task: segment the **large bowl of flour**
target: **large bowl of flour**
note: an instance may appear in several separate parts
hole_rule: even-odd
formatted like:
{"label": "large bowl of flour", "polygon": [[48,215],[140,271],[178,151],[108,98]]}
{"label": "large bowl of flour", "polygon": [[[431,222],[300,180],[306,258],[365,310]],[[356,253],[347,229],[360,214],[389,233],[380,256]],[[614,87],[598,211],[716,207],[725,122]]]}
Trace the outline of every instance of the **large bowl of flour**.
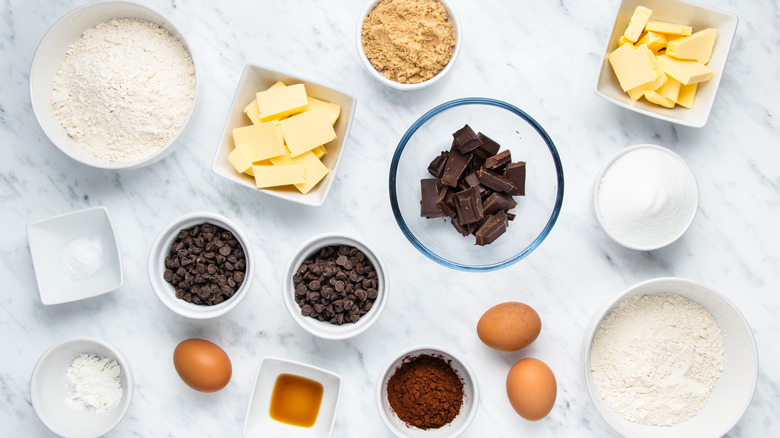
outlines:
{"label": "large bowl of flour", "polygon": [[583,367],[588,391],[599,413],[614,430],[627,437],[721,437],[736,425],[752,400],[758,376],[758,361],[756,345],[749,325],[737,308],[723,295],[692,280],[668,277],[648,280],[631,287],[610,301],[595,314],[585,334],[583,345]]}
{"label": "large bowl of flour", "polygon": [[197,100],[197,65],[189,46],[180,31],[162,15],[148,8],[129,2],[106,2],[84,6],[70,12],[54,24],[41,40],[33,59],[30,74],[30,96],[34,113],[45,134],[64,153],[76,161],[92,167],[107,169],[137,168],[157,162],[173,152],[191,119]]}

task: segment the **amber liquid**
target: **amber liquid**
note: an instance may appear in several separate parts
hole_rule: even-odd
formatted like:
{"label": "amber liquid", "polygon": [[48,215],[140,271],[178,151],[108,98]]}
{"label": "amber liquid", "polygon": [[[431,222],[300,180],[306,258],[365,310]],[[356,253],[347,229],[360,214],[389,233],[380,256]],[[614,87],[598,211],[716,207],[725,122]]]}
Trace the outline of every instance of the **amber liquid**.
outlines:
{"label": "amber liquid", "polygon": [[270,405],[270,415],[274,420],[295,426],[304,427],[310,427],[315,424],[319,411],[323,394],[323,385],[317,381],[291,374],[280,374],[277,378],[273,388]]}

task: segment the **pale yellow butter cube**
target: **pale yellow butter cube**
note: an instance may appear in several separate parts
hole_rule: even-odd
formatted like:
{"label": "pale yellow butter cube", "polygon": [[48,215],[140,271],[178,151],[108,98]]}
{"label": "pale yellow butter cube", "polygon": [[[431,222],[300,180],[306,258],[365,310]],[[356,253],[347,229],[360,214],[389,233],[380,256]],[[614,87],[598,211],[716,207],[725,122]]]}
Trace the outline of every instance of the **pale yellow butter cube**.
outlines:
{"label": "pale yellow butter cube", "polygon": [[698,86],[698,83],[692,83],[687,85],[682,85],[680,89],[677,101],[677,104],[686,108],[692,108],[694,103],[697,90]]}
{"label": "pale yellow butter cube", "polygon": [[641,34],[645,27],[653,11],[651,9],[641,6],[637,6],[631,18],[627,27],[624,32],[624,36],[630,41],[635,42],[639,39]]}
{"label": "pale yellow butter cube", "polygon": [[659,69],[655,70],[657,75],[655,80],[631,89],[627,91],[632,100],[636,101],[642,97],[648,91],[654,91],[663,86],[668,80],[668,76]]}
{"label": "pale yellow butter cube", "polygon": [[248,159],[244,150],[240,147],[236,147],[228,156],[228,160],[239,173],[244,173],[252,167],[252,161]]}
{"label": "pale yellow butter cube", "polygon": [[667,75],[665,75],[668,79],[661,87],[655,90],[656,91],[663,96],[672,101],[677,102],[679,97],[680,89],[682,85],[679,81]]}
{"label": "pale yellow butter cube", "polygon": [[636,45],[647,45],[650,50],[654,52],[657,52],[666,46],[667,42],[666,38],[663,34],[651,31],[647,33],[637,41]]}
{"label": "pale yellow butter cube", "polygon": [[[260,113],[259,108],[257,103],[257,99],[255,99],[244,108],[244,112],[253,124],[257,124],[261,123],[260,118]],[[280,88],[286,86],[283,82],[278,81],[266,90],[269,90]]]}
{"label": "pale yellow butter cube", "polygon": [[691,35],[692,31],[691,26],[682,25],[680,24],[656,21],[647,21],[647,22],[644,28],[645,30],[654,32],[667,34],[686,35]]}
{"label": "pale yellow butter cube", "polygon": [[628,44],[633,45],[634,42],[630,40],[623,35],[621,35],[618,40],[618,46],[623,46],[621,45]]}
{"label": "pale yellow butter cube", "polygon": [[303,109],[304,112],[313,110],[317,108],[324,108],[327,110],[329,118],[331,125],[334,125],[338,118],[340,114],[340,106],[336,104],[328,102],[308,96],[308,102],[307,106]]}
{"label": "pale yellow butter cube", "polygon": [[655,91],[647,91],[644,96],[647,100],[655,104],[663,106],[667,108],[674,108],[675,102],[663,96]]}
{"label": "pale yellow butter cube", "polygon": [[655,60],[655,55],[647,47],[643,45],[636,48],[627,44],[619,47],[609,54],[608,59],[624,92],[631,89],[655,80],[657,76],[654,68]]}
{"label": "pale yellow butter cube", "polygon": [[325,154],[326,156],[327,151],[323,144],[311,150],[318,159],[321,159]]}
{"label": "pale yellow butter cube", "polygon": [[256,94],[261,123],[279,119],[294,113],[302,111],[308,102],[305,87],[302,83],[293,85],[270,89]]}
{"label": "pale yellow butter cube", "polygon": [[285,166],[269,165],[253,165],[252,168],[254,175],[257,188],[275,187],[292,184],[299,184],[305,182],[304,171],[303,166],[299,165],[289,165]]}
{"label": "pale yellow butter cube", "polygon": [[285,165],[302,165],[304,169],[304,173],[305,183],[293,184],[302,194],[306,194],[324,178],[328,174],[329,170],[315,155],[312,151],[308,151],[293,158],[288,154],[270,159],[274,165],[284,166]]}
{"label": "pale yellow butter cube", "polygon": [[289,150],[292,157],[299,155],[316,147],[332,141],[336,138],[336,134],[330,122],[327,109],[322,108],[316,108],[316,109],[293,116],[280,122],[284,140]]}
{"label": "pale yellow butter cube", "polygon": [[684,85],[709,80],[713,74],[712,70],[700,62],[688,60],[682,60],[664,55],[658,57],[659,66],[665,73],[681,82]]}
{"label": "pale yellow butter cube", "polygon": [[695,60],[703,64],[708,63],[711,57],[716,39],[717,33],[716,29],[708,28],[695,33],[689,36],[674,40],[668,43],[666,54],[681,59]]}
{"label": "pale yellow butter cube", "polygon": [[281,131],[279,127],[272,123],[263,123],[234,129],[233,134],[234,142],[237,148],[241,147],[246,155],[246,158],[251,162],[255,162],[283,154],[286,152]]}

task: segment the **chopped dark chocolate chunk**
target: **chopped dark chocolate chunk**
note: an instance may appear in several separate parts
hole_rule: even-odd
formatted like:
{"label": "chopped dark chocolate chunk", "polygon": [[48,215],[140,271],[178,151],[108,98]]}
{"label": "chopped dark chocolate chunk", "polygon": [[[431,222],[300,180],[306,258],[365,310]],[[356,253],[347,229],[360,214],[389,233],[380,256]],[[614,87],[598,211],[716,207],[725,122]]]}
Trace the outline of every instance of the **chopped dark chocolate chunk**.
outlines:
{"label": "chopped dark chocolate chunk", "polygon": [[507,192],[507,193],[515,188],[515,186],[509,178],[484,168],[477,171],[477,175],[481,184],[489,188],[499,192]]}
{"label": "chopped dark chocolate chunk", "polygon": [[476,241],[476,245],[484,246],[493,242],[506,231],[508,223],[507,220],[507,215],[505,211],[502,210],[494,215],[492,215],[485,220],[482,225],[475,234]]}
{"label": "chopped dark chocolate chunk", "polygon": [[455,192],[445,185],[441,185],[438,196],[436,201],[436,205],[440,208],[443,213],[448,216],[454,218],[456,215],[456,208],[454,198]]}
{"label": "chopped dark chocolate chunk", "polygon": [[449,152],[445,150],[430,163],[428,167],[428,172],[433,176],[440,179],[442,176],[446,165]]}
{"label": "chopped dark chocolate chunk", "polygon": [[487,158],[484,166],[489,169],[494,170],[498,169],[503,166],[508,165],[511,161],[511,152],[508,150],[506,150],[488,158]]}
{"label": "chopped dark chocolate chunk", "polygon": [[439,180],[434,178],[421,179],[421,216],[429,218],[437,217],[441,217],[445,215],[437,204],[438,195],[441,184]]}
{"label": "chopped dark chocolate chunk", "polygon": [[509,221],[513,221],[516,217],[516,214],[507,212],[507,217]]}
{"label": "chopped dark chocolate chunk", "polygon": [[476,136],[483,142],[479,149],[486,154],[486,157],[492,156],[497,154],[500,149],[500,145],[496,142],[487,136],[480,132]]}
{"label": "chopped dark chocolate chunk", "polygon": [[445,168],[441,178],[441,183],[453,187],[457,187],[459,181],[472,159],[471,155],[464,155],[459,152],[456,147],[449,152]]}
{"label": "chopped dark chocolate chunk", "polygon": [[517,196],[525,196],[526,165],[525,161],[519,161],[515,163],[511,163],[507,165],[504,175],[511,180],[515,187],[507,193],[510,195]]}
{"label": "chopped dark chocolate chunk", "polygon": [[466,225],[478,221],[484,217],[481,198],[475,186],[456,193],[455,196],[455,201],[457,217],[462,225]]}
{"label": "chopped dark chocolate chunk", "polygon": [[510,210],[516,206],[517,204],[510,195],[494,192],[483,203],[483,210],[484,214],[493,214],[501,210],[506,211]]}
{"label": "chopped dark chocolate chunk", "polygon": [[482,145],[482,142],[476,134],[467,123],[464,127],[454,133],[453,136],[455,143],[461,153],[465,154],[474,150]]}
{"label": "chopped dark chocolate chunk", "polygon": [[455,229],[463,236],[465,237],[469,235],[470,233],[466,227],[461,224],[458,218],[459,217],[453,217],[452,220],[452,224]]}

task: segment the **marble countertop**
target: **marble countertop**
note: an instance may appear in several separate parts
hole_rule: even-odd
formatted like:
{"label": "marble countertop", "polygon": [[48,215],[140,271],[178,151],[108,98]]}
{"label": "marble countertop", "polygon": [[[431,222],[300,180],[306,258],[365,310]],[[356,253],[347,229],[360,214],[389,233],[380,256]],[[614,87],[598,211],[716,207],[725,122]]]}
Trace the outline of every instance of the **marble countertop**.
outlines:
{"label": "marble countertop", "polygon": [[[133,171],[102,171],[74,163],[51,144],[33,117],[28,90],[28,74],[35,48],[47,29],[59,18],[85,1],[6,0],[0,3],[0,131],[4,159],[0,160],[0,278],[0,333],[4,339],[0,372],[0,421],[5,436],[49,436],[30,404],[29,377],[43,350],[67,336],[95,336],[117,346],[133,365],[137,390],[126,416],[110,436],[240,436],[256,369],[262,357],[275,356],[309,363],[339,373],[344,379],[333,437],[390,436],[375,408],[375,383],[380,369],[397,352],[416,344],[438,344],[462,354],[476,372],[481,392],[478,414],[464,436],[615,436],[589,399],[582,374],[581,346],[584,328],[601,304],[636,282],[663,276],[687,277],[716,289],[737,305],[752,326],[759,350],[760,372],[753,402],[729,436],[780,436],[780,317],[780,110],[776,82],[780,72],[780,31],[775,0],[705,0],[708,5],[738,14],[740,23],[709,122],[700,129],[679,126],[625,110],[595,96],[593,86],[617,1],[514,2],[450,0],[460,13],[465,45],[449,77],[427,89],[405,93],[386,89],[367,74],[356,55],[355,29],[366,0],[318,1],[265,1],[141,0],[181,28],[199,58],[202,88],[193,126],[175,153],[158,163]],[[543,125],[558,147],[566,179],[563,210],[550,236],[527,259],[500,271],[480,274],[451,271],[425,258],[401,235],[390,209],[387,181],[390,159],[401,134],[425,111],[447,100],[470,96],[498,97],[523,109]],[[359,100],[347,150],[326,203],[317,208],[296,205],[233,185],[211,173],[211,162],[239,75],[248,62],[310,78],[353,95]],[[162,305],[150,287],[146,266],[150,245],[160,229],[179,215],[196,210],[219,212],[236,221],[250,236],[258,263],[254,286],[241,306],[213,321],[193,321],[178,316]],[[389,270],[391,294],[383,316],[366,332],[345,342],[317,339],[296,325],[283,306],[280,283],[283,267],[297,245],[317,233],[348,230],[379,248]],[[617,246],[599,227],[592,214],[590,193],[599,167],[621,148],[638,143],[656,143],[676,151],[692,168],[699,182],[700,206],[694,224],[678,242],[659,250],[644,253]],[[29,222],[96,205],[107,206],[116,229],[125,273],[125,285],[115,292],[75,303],[45,306],[39,300],[25,229]],[[504,301],[523,301],[538,310],[543,322],[542,334],[532,346],[517,353],[498,353],[485,347],[475,335],[476,321],[487,308]],[[522,357],[537,357],[551,366],[559,384],[554,410],[543,421],[529,422],[516,415],[507,401],[503,385],[509,367]],[[223,346],[233,362],[233,378],[225,390],[201,395],[182,384],[171,363],[175,344],[188,337],[203,337]]]}

